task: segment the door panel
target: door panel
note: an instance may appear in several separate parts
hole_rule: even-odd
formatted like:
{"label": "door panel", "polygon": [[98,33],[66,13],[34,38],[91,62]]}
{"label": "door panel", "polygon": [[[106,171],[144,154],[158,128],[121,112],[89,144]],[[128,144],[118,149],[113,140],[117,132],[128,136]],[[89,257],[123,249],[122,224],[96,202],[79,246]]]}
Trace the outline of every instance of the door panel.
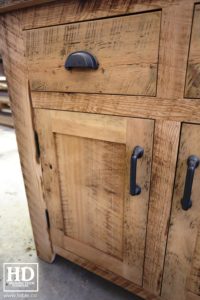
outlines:
{"label": "door panel", "polygon": [[[80,113],[61,111],[35,110],[35,116],[41,149],[45,196],[50,216],[51,234],[54,246],[63,248],[102,266],[123,277],[142,285],[142,279],[148,206],[154,121],[130,118]],[[141,187],[142,191],[140,195],[130,196],[130,160],[133,150],[138,145],[144,148],[144,156],[137,161],[137,182]]]}
{"label": "door panel", "polygon": [[[186,300],[187,296],[186,291],[191,289],[191,275],[190,275],[192,263],[194,258],[196,241],[199,228],[200,216],[199,218],[200,204],[199,198],[200,188],[200,167],[196,167],[192,188],[192,193],[191,197],[192,201],[192,207],[187,210],[183,210],[181,203],[183,197],[187,168],[187,161],[189,156],[194,155],[200,158],[200,126],[191,124],[183,124],[182,127],[180,144],[177,169],[175,183],[174,193],[173,197],[172,210],[166,256],[163,281],[162,294],[163,299],[180,300]],[[198,251],[196,251],[196,255],[198,255]]]}

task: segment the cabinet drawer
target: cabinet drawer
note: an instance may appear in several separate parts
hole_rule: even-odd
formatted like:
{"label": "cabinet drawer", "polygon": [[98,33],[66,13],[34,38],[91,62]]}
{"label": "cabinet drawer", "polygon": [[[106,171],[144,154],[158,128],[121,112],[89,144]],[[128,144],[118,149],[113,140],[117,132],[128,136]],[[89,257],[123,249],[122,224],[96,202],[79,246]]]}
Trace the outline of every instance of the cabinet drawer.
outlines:
{"label": "cabinet drawer", "polygon": [[[63,111],[56,111],[35,109],[35,113],[37,128],[41,150],[45,196],[50,217],[50,226],[52,241],[56,252],[62,249],[72,252],[79,256],[135,283],[142,285],[142,279],[148,208],[154,122],[150,120],[78,113]],[[138,145],[145,150],[142,156],[135,160],[136,155],[135,149]],[[141,190],[139,195],[137,186],[134,195],[134,177]],[[134,166],[137,166],[137,176],[134,176]],[[132,173],[130,170],[132,165]]]}
{"label": "cabinet drawer", "polygon": [[[107,19],[84,22],[25,31],[26,51],[31,89],[35,91],[54,91],[71,92],[94,93],[123,94],[143,95],[154,96],[156,95],[158,57],[160,22],[161,15],[160,11],[119,17]],[[75,68],[70,70],[65,69],[64,65],[67,57],[72,53],[77,51],[86,51],[95,56],[99,63],[99,68],[96,70]]]}

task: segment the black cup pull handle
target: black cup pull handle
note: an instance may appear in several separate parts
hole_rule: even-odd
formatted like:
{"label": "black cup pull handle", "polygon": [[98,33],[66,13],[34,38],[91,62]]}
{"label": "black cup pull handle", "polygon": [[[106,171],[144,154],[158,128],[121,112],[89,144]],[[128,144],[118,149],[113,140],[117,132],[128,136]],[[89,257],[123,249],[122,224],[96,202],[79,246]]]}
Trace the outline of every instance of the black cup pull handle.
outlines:
{"label": "black cup pull handle", "polygon": [[136,146],[133,151],[131,158],[130,169],[130,193],[132,196],[139,195],[141,192],[141,188],[140,186],[136,184],[136,180],[137,166],[137,160],[141,158],[143,156],[144,150],[142,147],[138,146]]}
{"label": "black cup pull handle", "polygon": [[188,157],[187,164],[187,170],[185,182],[183,198],[181,200],[182,209],[185,210],[187,210],[192,207],[192,201],[191,197],[193,181],[195,170],[199,165],[199,159],[197,156],[193,155],[192,155]]}
{"label": "black cup pull handle", "polygon": [[84,51],[78,51],[70,54],[67,58],[65,62],[65,68],[69,70],[73,69],[73,68],[92,69],[98,69],[99,64],[96,58],[91,53]]}

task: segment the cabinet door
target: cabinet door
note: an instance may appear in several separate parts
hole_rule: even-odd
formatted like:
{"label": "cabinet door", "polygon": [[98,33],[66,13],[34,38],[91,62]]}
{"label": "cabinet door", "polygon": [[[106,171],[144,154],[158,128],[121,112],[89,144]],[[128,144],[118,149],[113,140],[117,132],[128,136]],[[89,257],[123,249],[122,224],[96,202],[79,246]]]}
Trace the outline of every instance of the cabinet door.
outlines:
{"label": "cabinet door", "polygon": [[[73,253],[87,260],[113,272],[129,280],[141,285],[144,256],[147,216],[148,206],[154,121],[148,120],[61,111],[41,110],[35,110],[37,128],[41,150],[45,195],[50,218],[50,230],[55,252],[59,254],[64,249]],[[137,183],[141,188],[141,194],[134,196],[130,196],[130,160],[135,146],[141,146],[144,150],[143,156],[137,160]]]}
{"label": "cabinet door", "polygon": [[[182,127],[179,153],[173,199],[171,219],[164,271],[162,294],[162,299],[171,300],[176,300],[197,299],[197,296],[190,296],[193,294],[200,294],[200,281],[199,277],[200,267],[200,229],[199,225],[200,219],[200,166],[196,163],[194,156],[198,159],[200,158],[200,125],[187,124],[183,124]],[[192,198],[192,206],[186,204]],[[184,205],[181,204],[184,198]],[[190,197],[190,189],[192,193]],[[192,182],[192,176],[193,178],[193,185]]]}

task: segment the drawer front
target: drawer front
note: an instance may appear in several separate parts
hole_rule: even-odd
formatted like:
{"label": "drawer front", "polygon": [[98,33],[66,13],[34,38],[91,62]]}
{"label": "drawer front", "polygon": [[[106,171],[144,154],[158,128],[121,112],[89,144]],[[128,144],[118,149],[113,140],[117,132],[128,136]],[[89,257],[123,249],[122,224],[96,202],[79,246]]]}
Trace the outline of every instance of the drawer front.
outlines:
{"label": "drawer front", "polygon": [[198,3],[196,6],[195,4],[194,17],[192,31],[191,41],[189,53],[187,72],[186,79],[185,96],[189,98],[200,98],[200,6]]}
{"label": "drawer front", "polygon": [[[35,109],[35,115],[41,150],[45,197],[50,217],[50,226],[52,241],[56,252],[57,248],[72,252],[79,256],[135,283],[142,285],[142,279],[149,195],[154,120],[149,120],[68,112]],[[130,162],[133,151],[139,144],[144,150],[144,155],[136,160],[132,161],[132,172],[130,172]],[[134,177],[141,188],[141,193],[134,196],[130,194],[130,188],[134,191]],[[137,162],[136,178],[134,174],[134,162]]]}
{"label": "drawer front", "polygon": [[[200,238],[199,234],[200,226],[200,218],[199,214],[200,210],[200,201],[199,197],[200,193],[200,166],[194,162],[196,158],[200,159],[200,125],[196,125],[184,123],[182,127],[179,152],[173,199],[172,206],[172,210],[166,256],[165,262],[164,273],[162,288],[162,295],[163,299],[180,300],[188,300],[186,291],[190,291],[195,294],[199,294],[200,278],[199,280],[200,260]],[[188,206],[190,199],[192,202],[192,207]]]}
{"label": "drawer front", "polygon": [[[71,92],[94,93],[123,94],[141,95],[156,96],[158,56],[160,24],[161,12],[153,12],[94,21],[90,21],[25,31],[26,52],[31,89],[35,91],[54,91]],[[86,51],[95,56],[99,63],[99,67],[97,70],[85,69],[79,69],[65,70],[64,65],[67,57],[72,53],[77,51]]]}

